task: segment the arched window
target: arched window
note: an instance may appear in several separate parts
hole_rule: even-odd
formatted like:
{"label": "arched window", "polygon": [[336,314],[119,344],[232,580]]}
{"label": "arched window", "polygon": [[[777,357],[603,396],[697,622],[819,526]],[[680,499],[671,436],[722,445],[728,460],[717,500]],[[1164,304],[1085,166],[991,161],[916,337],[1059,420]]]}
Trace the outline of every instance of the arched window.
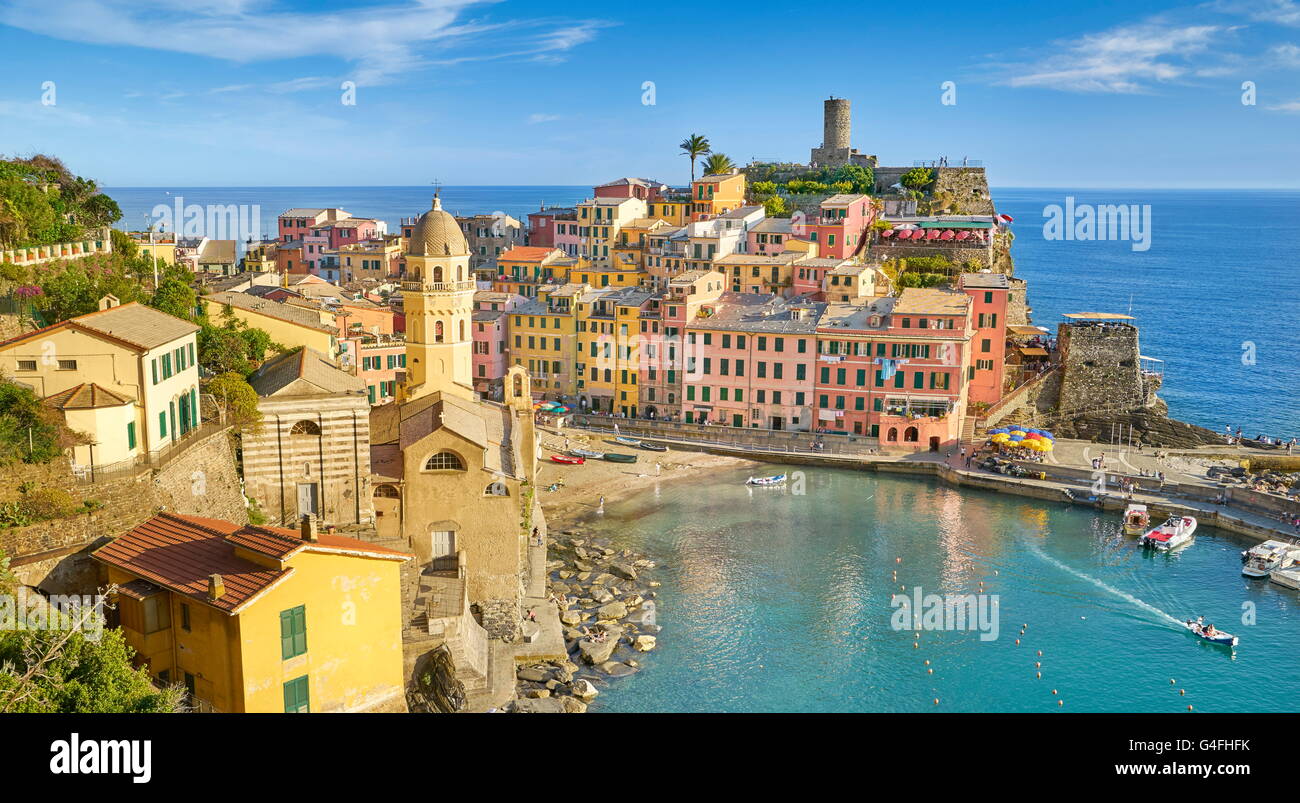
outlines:
{"label": "arched window", "polygon": [[294,424],[290,431],[290,435],[300,435],[319,436],[321,432],[318,424],[309,420],[303,420]]}
{"label": "arched window", "polygon": [[424,469],[428,471],[449,470],[453,470],[462,471],[466,470],[463,462],[457,454],[448,451],[444,451],[431,456],[426,462]]}
{"label": "arched window", "polygon": [[896,442],[898,439],[898,433],[897,428],[892,427],[888,430],[887,437],[887,441],[892,442]]}
{"label": "arched window", "polygon": [[443,279],[442,278],[442,270],[441,266],[434,266],[432,274],[434,283],[441,283]]}
{"label": "arched window", "polygon": [[505,484],[500,482],[493,482],[485,488],[484,494],[490,496],[508,496],[509,494],[508,490]]}
{"label": "arched window", "polygon": [[440,343],[444,342],[444,324],[441,320],[435,322],[435,342]]}
{"label": "arched window", "polygon": [[904,435],[904,442],[917,442],[919,437],[918,429],[915,426],[906,428]]}
{"label": "arched window", "polygon": [[394,486],[387,484],[381,484],[374,487],[373,496],[376,498],[391,498],[395,499],[400,497],[399,493]]}

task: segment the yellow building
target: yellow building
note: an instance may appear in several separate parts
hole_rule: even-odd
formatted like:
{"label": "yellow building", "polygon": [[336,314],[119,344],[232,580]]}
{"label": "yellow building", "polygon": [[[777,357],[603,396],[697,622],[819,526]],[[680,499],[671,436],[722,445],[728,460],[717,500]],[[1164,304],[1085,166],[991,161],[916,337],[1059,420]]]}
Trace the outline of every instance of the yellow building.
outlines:
{"label": "yellow building", "polygon": [[597,197],[581,202],[577,207],[577,218],[580,225],[581,246],[579,254],[597,265],[611,265],[621,229],[633,221],[646,217],[647,206],[645,201],[636,198],[616,197]]}
{"label": "yellow building", "polygon": [[200,297],[209,319],[219,325],[225,315],[232,315],[249,326],[267,332],[273,342],[291,349],[302,347],[311,348],[333,359],[339,353],[338,342],[333,313],[321,308],[312,308],[283,303],[240,292],[220,292]]}
{"label": "yellow building", "polygon": [[687,197],[675,198],[662,198],[647,203],[647,217],[661,219],[673,226],[683,226],[690,222],[690,210],[691,202]]}
{"label": "yellow building", "polygon": [[148,259],[156,259],[159,264],[175,265],[176,237],[175,233],[161,232],[128,232],[128,235],[137,247],[139,256]]}
{"label": "yellow building", "polygon": [[745,205],[745,175],[737,171],[729,174],[708,175],[694,181],[691,186],[691,197],[690,220],[694,222],[712,218],[741,207]]}
{"label": "yellow building", "polygon": [[507,340],[507,363],[527,367],[531,377],[531,393],[553,397],[576,396],[576,391],[578,352],[576,300],[591,289],[586,284],[567,284],[560,286],[550,285],[539,287],[537,298],[520,305],[510,312]]}
{"label": "yellow building", "polygon": [[580,408],[603,412],[621,412],[635,417],[639,401],[639,348],[642,310],[649,308],[655,298],[654,293],[639,287],[625,287],[617,290],[594,291],[578,298],[578,343],[579,353],[577,392]]}
{"label": "yellow building", "polygon": [[242,268],[243,272],[262,273],[273,272],[277,270],[277,260],[276,256],[277,242],[273,241],[264,241],[256,245],[249,246],[242,260]]}
{"label": "yellow building", "polygon": [[0,374],[26,385],[64,415],[67,426],[91,436],[91,443],[73,449],[73,463],[86,466],[111,464],[163,448],[194,431],[199,425],[196,325],[137,303],[119,305],[115,297],[107,296],[100,301],[100,310],[0,342]]}
{"label": "yellow building", "polygon": [[185,686],[195,707],[202,711],[249,713],[368,712],[405,711],[400,565],[412,556],[359,540],[317,532],[314,518],[305,517],[300,531],[251,525],[163,512],[91,554],[107,567],[109,581],[118,585],[117,613],[127,643],[159,681]]}

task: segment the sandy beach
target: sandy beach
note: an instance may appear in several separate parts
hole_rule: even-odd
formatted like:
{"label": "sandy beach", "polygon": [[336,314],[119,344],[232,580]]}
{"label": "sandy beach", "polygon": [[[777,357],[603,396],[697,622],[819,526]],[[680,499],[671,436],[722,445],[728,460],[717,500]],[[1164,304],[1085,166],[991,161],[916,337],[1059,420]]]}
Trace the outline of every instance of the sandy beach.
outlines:
{"label": "sandy beach", "polygon": [[[614,443],[613,436],[573,429],[559,430],[539,427],[543,463],[538,472],[537,489],[550,531],[557,531],[577,523],[595,512],[603,495],[611,502],[657,482],[677,482],[714,471],[753,466],[756,472],[762,471],[760,463],[733,457],[689,451],[650,452]],[[589,460],[583,465],[561,465],[550,461],[551,454],[564,453],[566,438],[570,447],[638,454],[638,462],[631,464],[612,463],[602,460]],[[548,487],[560,480],[565,484],[556,491],[547,491]]]}

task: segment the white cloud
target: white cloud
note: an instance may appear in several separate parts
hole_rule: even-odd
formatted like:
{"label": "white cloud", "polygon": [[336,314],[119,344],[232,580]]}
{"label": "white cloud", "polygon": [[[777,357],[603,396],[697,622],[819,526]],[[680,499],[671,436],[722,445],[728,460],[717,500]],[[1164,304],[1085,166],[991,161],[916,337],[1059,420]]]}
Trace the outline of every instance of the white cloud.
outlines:
{"label": "white cloud", "polygon": [[1190,72],[1189,58],[1206,52],[1217,37],[1229,29],[1211,25],[1172,25],[1155,21],[1118,27],[1059,43],[1053,47],[1057,54],[1036,62],[1009,66],[1009,75],[1000,82],[1015,87],[1035,87],[1077,92],[1137,93],[1146,91],[1154,84],[1177,80]]}
{"label": "white cloud", "polygon": [[[454,50],[473,46],[475,54],[468,59],[557,56],[591,39],[604,23],[551,20],[507,20],[499,22],[457,22],[462,13],[496,0],[381,0],[376,4],[360,2],[352,9],[304,12],[276,11],[264,0],[67,0],[52,14],[51,0],[8,0],[0,5],[0,23],[54,38],[93,44],[145,47],[242,63],[309,57],[331,57],[354,64],[348,77],[360,84],[373,85],[455,56]],[[331,84],[342,78],[318,79]]]}
{"label": "white cloud", "polygon": [[1293,0],[1217,0],[1209,4],[1209,7],[1221,12],[1246,16],[1253,21],[1291,26],[1300,26],[1300,4]]}
{"label": "white cloud", "polygon": [[1272,47],[1269,52],[1277,62],[1287,67],[1300,67],[1300,46],[1293,43],[1284,43]]}
{"label": "white cloud", "polygon": [[1274,111],[1278,111],[1286,113],[1295,113],[1300,114],[1300,100],[1296,100],[1265,107],[1269,110]]}
{"label": "white cloud", "polygon": [[539,113],[534,113],[529,116],[527,121],[530,125],[535,124],[558,121],[563,118],[559,115]]}

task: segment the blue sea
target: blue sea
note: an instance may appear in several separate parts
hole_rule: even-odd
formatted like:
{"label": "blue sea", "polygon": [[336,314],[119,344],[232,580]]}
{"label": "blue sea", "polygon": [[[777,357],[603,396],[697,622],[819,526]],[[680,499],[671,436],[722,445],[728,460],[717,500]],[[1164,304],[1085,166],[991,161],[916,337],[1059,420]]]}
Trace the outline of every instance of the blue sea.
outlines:
{"label": "blue sea", "polygon": [[[998,210],[1014,217],[1016,274],[1028,280],[1034,324],[1055,328],[1063,313],[1094,311],[1131,313],[1140,327],[1144,354],[1164,360],[1165,382],[1162,393],[1175,417],[1221,431],[1225,425],[1240,426],[1250,435],[1300,436],[1300,255],[1300,191],[1087,190],[994,188]],[[395,232],[402,218],[416,216],[429,207],[433,187],[108,188],[123,210],[122,228],[141,229],[156,204],[174,208],[178,196],[187,204],[245,204],[260,207],[261,234],[274,236],[277,215],[290,207],[341,207],[354,214],[384,219]],[[1044,238],[1044,208],[1064,204],[1069,196],[1078,204],[1135,204],[1151,206],[1151,245],[1147,251],[1134,251],[1128,241],[1050,241]],[[587,186],[449,186],[441,189],[445,208],[457,214],[504,212],[522,220],[540,205],[570,205],[591,194]]]}
{"label": "blue sea", "polygon": [[[1120,531],[1118,515],[970,490],[961,491],[926,480],[844,470],[771,466],[771,471],[804,472],[804,490],[745,487],[746,470],[722,471],[701,479],[672,482],[611,503],[583,531],[656,558],[658,645],[650,654],[633,654],[643,667],[630,677],[600,682],[594,712],[1185,712],[1280,712],[1297,710],[1292,690],[1300,683],[1300,593],[1240,575],[1242,542],[1203,527],[1192,544],[1173,554],[1152,554]],[[985,594],[987,617],[964,629],[894,628],[902,596],[913,600],[919,588],[924,611],[929,596]],[[1236,651],[1196,640],[1178,622],[1198,615],[1241,639]]]}

